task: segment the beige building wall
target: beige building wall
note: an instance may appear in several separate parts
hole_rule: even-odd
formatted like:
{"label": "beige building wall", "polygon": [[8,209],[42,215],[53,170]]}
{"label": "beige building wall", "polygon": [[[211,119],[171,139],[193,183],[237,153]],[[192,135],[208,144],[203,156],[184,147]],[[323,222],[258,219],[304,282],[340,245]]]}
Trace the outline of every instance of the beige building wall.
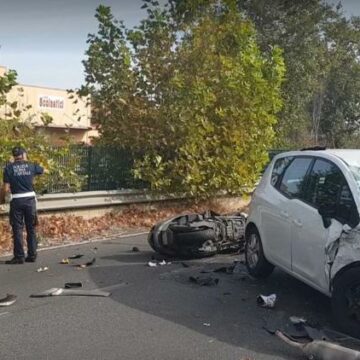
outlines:
{"label": "beige building wall", "polygon": [[[91,125],[91,108],[87,103],[88,99],[79,97],[75,95],[71,100],[66,90],[60,89],[28,85],[19,85],[12,88],[7,97],[8,103],[17,102],[19,110],[22,110],[21,119],[25,121],[29,121],[37,127],[57,143],[61,143],[61,138],[66,134],[70,134],[76,142],[91,143],[91,139],[94,134]],[[0,110],[0,118],[6,118],[11,110],[10,105],[5,105]],[[52,120],[50,124],[45,125],[42,119],[45,115],[49,115]],[[0,76],[4,75],[6,68],[0,66]],[[26,109],[29,105],[30,109]]]}

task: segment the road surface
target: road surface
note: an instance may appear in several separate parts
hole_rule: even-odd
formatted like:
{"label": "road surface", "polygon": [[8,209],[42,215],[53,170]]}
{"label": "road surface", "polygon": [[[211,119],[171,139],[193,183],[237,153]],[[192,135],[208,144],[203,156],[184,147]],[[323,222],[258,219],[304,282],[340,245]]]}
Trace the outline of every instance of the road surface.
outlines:
{"label": "road surface", "polygon": [[[145,266],[154,254],[147,244],[145,234],[100,242],[42,251],[36,264],[5,265],[3,257],[0,266],[0,298],[9,293],[18,295],[18,300],[13,306],[0,308],[0,359],[34,359],[38,360],[91,359],[121,360],[132,359],[148,360],[157,359],[215,359],[257,359],[303,359],[296,349],[291,348],[262,329],[263,324],[286,321],[290,315],[304,316],[326,325],[331,324],[329,299],[280,271],[276,271],[267,281],[258,282],[241,275],[214,274],[201,272],[227,265],[238,259],[239,255],[223,255],[207,259],[186,261],[189,267],[184,267],[179,260],[169,265],[152,268]],[[65,282],[82,282],[85,289],[99,288],[111,291],[112,295],[108,298],[72,297],[30,298],[31,294],[55,287],[62,287]],[[95,266],[79,270],[73,266],[59,264],[61,259],[78,253],[85,254],[84,258],[72,262],[79,263],[93,258],[93,248],[97,246]],[[260,294],[277,293],[278,299],[275,309],[263,309],[256,304],[256,296]],[[201,287],[188,281],[191,275],[214,276],[220,279],[219,285],[211,287]],[[36,269],[42,266],[49,266],[49,271],[37,274]],[[135,245],[141,252],[131,252]]]}

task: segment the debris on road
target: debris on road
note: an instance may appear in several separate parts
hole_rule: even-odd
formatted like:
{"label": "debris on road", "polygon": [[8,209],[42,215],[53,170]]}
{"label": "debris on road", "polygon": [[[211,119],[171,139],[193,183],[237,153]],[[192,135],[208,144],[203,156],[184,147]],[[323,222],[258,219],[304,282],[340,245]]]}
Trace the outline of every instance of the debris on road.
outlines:
{"label": "debris on road", "polygon": [[188,268],[192,265],[190,265],[184,262],[181,262],[181,264],[184,268]]}
{"label": "debris on road", "polygon": [[80,264],[74,265],[78,268],[86,268],[92,266],[94,263],[95,265],[96,260],[95,256],[91,261],[87,262],[84,264]]}
{"label": "debris on road", "polygon": [[140,252],[139,248],[135,246],[135,247],[132,248],[132,252]]}
{"label": "debris on road", "polygon": [[111,295],[111,293],[110,292],[102,291],[97,289],[91,290],[77,290],[58,288],[52,288],[50,289],[45,291],[41,293],[31,295],[30,297],[35,298],[47,297],[56,296],[84,296],[103,297],[107,297]]}
{"label": "debris on road", "polygon": [[281,331],[277,330],[275,333],[279,338],[291,346],[302,350],[305,355],[310,359],[325,360],[360,360],[360,352],[355,350],[338,345],[327,341],[315,340],[307,343],[303,343],[297,342],[284,335]]}
{"label": "debris on road", "polygon": [[161,260],[163,261],[159,262],[159,265],[162,266],[166,265],[170,265],[173,263],[169,262],[166,262],[166,260]]}
{"label": "debris on road", "polygon": [[157,267],[157,263],[152,261],[149,261],[147,265],[150,267]]}
{"label": "debris on road", "polygon": [[17,296],[15,295],[7,294],[7,296],[1,299],[0,300],[0,307],[4,307],[9,306],[15,303],[17,299]]}
{"label": "debris on road", "polygon": [[276,294],[272,294],[268,296],[263,295],[259,295],[257,298],[257,303],[261,306],[265,308],[274,308],[276,303],[277,298]]}
{"label": "debris on road", "polygon": [[210,276],[201,276],[193,277],[195,276],[190,276],[189,279],[190,282],[195,283],[201,286],[215,286],[219,283],[219,279],[218,278],[214,278]]}
{"label": "debris on road", "polygon": [[68,259],[78,259],[83,257],[85,255],[81,254],[75,254],[77,255],[69,256]]}
{"label": "debris on road", "polygon": [[203,323],[203,326],[209,327],[212,325],[209,323]]}
{"label": "debris on road", "polygon": [[65,283],[64,288],[67,289],[74,288],[78,288],[82,287],[82,283],[80,282],[68,282],[70,283]]}
{"label": "debris on road", "polygon": [[70,264],[70,262],[69,258],[65,258],[61,260],[60,263],[61,264]]}
{"label": "debris on road", "polygon": [[36,270],[36,272],[41,273],[39,272],[44,272],[49,270],[49,268],[45,266],[46,267],[41,267]]}

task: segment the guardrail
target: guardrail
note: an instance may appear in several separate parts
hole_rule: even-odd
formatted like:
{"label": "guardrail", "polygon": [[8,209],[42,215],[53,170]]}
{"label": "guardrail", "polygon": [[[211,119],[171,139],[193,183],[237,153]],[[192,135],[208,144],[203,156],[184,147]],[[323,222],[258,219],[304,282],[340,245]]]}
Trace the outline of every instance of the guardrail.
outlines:
{"label": "guardrail", "polygon": [[[38,202],[37,209],[41,212],[64,210],[69,210],[98,208],[102,208],[111,206],[132,204],[139,203],[144,203],[184,199],[184,197],[178,196],[167,196],[150,194],[149,191],[143,190],[116,190],[112,191],[95,191],[72,193],[64,193],[40,195],[37,198]],[[2,209],[0,215],[8,214],[9,209],[9,205],[2,205]]]}

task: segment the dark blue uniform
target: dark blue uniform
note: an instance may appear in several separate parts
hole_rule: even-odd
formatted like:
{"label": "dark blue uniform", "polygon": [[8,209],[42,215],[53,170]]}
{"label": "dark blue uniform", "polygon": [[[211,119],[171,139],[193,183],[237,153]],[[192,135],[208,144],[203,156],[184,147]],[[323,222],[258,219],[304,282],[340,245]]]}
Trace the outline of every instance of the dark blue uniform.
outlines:
{"label": "dark blue uniform", "polygon": [[37,244],[35,227],[36,217],[36,203],[35,194],[33,186],[33,180],[34,176],[42,174],[44,170],[41,166],[22,160],[9,163],[4,170],[3,182],[10,184],[12,199],[10,205],[10,222],[13,230],[14,246],[14,257],[20,259],[24,259],[23,238],[24,219],[27,233],[27,240],[28,256],[31,258],[36,258]]}

